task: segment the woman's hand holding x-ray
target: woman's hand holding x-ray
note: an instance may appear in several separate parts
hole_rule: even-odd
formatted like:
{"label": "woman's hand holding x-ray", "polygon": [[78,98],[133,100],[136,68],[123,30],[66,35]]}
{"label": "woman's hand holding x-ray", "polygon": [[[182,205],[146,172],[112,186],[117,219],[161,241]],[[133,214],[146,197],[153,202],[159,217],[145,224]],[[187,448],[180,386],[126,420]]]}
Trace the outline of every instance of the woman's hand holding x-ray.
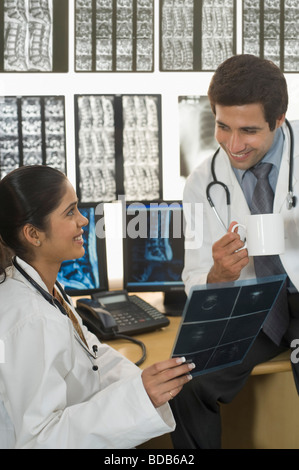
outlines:
{"label": "woman's hand holding x-ray", "polygon": [[186,363],[184,358],[172,358],[152,365],[145,369],[142,374],[142,378],[145,389],[154,406],[157,407],[161,406],[176,396],[180,392],[184,385],[192,379],[190,372],[195,366],[191,363]]}

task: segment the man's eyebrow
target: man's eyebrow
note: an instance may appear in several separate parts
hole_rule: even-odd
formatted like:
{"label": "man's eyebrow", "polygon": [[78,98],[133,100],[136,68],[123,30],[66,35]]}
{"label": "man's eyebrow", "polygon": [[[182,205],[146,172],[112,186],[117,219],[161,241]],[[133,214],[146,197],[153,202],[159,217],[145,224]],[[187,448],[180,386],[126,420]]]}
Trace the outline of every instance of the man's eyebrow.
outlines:
{"label": "man's eyebrow", "polygon": [[[258,126],[244,126],[239,128],[241,129],[239,130],[254,131],[262,130],[262,127]],[[220,120],[216,120],[216,123],[222,126],[229,128],[229,126],[221,121]]]}
{"label": "man's eyebrow", "polygon": [[262,130],[263,128],[259,126],[243,126],[245,127],[241,127],[241,129],[248,130]]}

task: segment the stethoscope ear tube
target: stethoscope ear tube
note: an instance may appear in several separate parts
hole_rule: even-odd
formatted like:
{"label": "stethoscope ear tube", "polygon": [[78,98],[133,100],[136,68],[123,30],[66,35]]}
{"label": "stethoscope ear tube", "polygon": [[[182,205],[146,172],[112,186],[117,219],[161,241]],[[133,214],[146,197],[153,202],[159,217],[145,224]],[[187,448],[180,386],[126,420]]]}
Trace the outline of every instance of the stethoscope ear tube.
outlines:
{"label": "stethoscope ear tube", "polygon": [[[208,184],[206,190],[206,196],[209,203],[221,225],[227,232],[228,228],[227,226],[226,228],[216,209],[210,194],[211,186],[218,185],[222,186],[225,191],[226,195],[226,200],[228,211],[228,225],[230,222],[230,192],[226,184],[222,182],[217,180],[215,169],[215,164],[216,158],[220,150],[220,146],[214,154],[212,158],[211,165],[211,172],[213,181]],[[289,121],[285,118],[285,122],[288,128],[290,136],[290,151],[289,168],[288,191],[286,199],[286,205],[288,210],[290,210],[296,206],[296,198],[293,193],[292,179],[293,175],[294,153],[294,135],[292,127]]]}
{"label": "stethoscope ear tube", "polygon": [[290,136],[290,151],[289,172],[288,192],[287,197],[287,209],[290,210],[294,207],[296,206],[296,198],[293,193],[292,180],[293,173],[294,155],[294,135],[292,127],[289,122],[286,118],[285,122],[289,130]]}
{"label": "stethoscope ear tube", "polygon": [[[231,203],[230,192],[226,184],[222,182],[215,180],[209,183],[206,189],[206,197],[218,220],[226,233],[228,229],[225,225],[218,213],[216,209],[212,199],[210,195],[210,191],[213,186],[220,185],[224,190],[226,194],[227,216],[228,220],[227,221],[228,226],[230,222],[230,207]],[[219,148],[218,151],[214,154],[213,159],[214,160],[217,154],[218,154]],[[214,166],[212,162],[213,169],[214,171]],[[214,173],[214,177],[215,175],[215,171]]]}
{"label": "stethoscope ear tube", "polygon": [[217,185],[221,185],[225,191],[226,195],[226,204],[230,206],[231,201],[230,196],[230,192],[226,184],[222,182],[218,181],[213,181],[209,183],[206,189],[206,196],[212,208],[213,206],[214,208],[214,204],[210,196],[210,190],[212,186]]}

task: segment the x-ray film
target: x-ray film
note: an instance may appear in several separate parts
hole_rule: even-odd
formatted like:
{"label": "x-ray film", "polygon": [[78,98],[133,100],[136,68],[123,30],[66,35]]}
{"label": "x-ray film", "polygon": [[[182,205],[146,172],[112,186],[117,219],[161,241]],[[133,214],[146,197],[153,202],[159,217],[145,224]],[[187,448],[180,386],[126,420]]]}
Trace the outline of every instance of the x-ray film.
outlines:
{"label": "x-ray film", "polygon": [[0,178],[2,178],[8,173],[18,167],[24,165],[30,165],[41,164],[50,166],[66,173],[65,115],[65,108],[64,97],[58,96],[25,96],[23,97],[0,97]]}
{"label": "x-ray film", "polygon": [[184,242],[183,209],[181,202],[171,201],[160,201],[156,203],[134,203],[126,205],[125,222],[126,236],[124,240],[123,250],[124,256],[124,286],[128,291],[155,290],[165,291],[178,288],[183,288],[183,282],[181,278],[184,262]]}
{"label": "x-ray film", "polygon": [[236,0],[161,0],[160,5],[160,71],[207,71],[214,70],[226,59],[235,54],[236,48],[235,44],[236,28],[235,24],[236,12]]}
{"label": "x-ray film", "polygon": [[212,112],[209,100],[207,96],[190,95],[188,96],[180,96],[178,105],[179,115],[180,143],[180,172],[181,176],[187,177],[204,159],[213,155],[218,147],[218,144],[214,137],[215,121],[215,117]]}
{"label": "x-ray film", "polygon": [[298,26],[299,16],[299,5],[297,0],[243,0],[243,52],[256,55],[272,61],[284,72],[298,72],[299,68],[299,30]]}
{"label": "x-ray film", "polygon": [[0,72],[68,72],[68,0],[3,0],[0,4],[0,30],[4,32],[0,40]]}
{"label": "x-ray film", "polygon": [[241,363],[261,329],[286,279],[286,275],[280,275],[263,278],[241,281],[230,283],[193,287],[188,298],[183,314],[182,320],[172,353],[173,357],[184,357],[195,364],[196,368],[192,371],[192,375],[196,376]]}
{"label": "x-ray film", "polygon": [[81,202],[110,202],[117,199],[117,195],[125,195],[127,200],[155,200],[161,198],[162,188],[161,125],[161,95],[76,95],[75,100],[76,107],[77,191]]}
{"label": "x-ray film", "polygon": [[154,64],[154,0],[75,0],[75,35],[76,39],[75,52],[75,68],[77,72],[152,72]]}

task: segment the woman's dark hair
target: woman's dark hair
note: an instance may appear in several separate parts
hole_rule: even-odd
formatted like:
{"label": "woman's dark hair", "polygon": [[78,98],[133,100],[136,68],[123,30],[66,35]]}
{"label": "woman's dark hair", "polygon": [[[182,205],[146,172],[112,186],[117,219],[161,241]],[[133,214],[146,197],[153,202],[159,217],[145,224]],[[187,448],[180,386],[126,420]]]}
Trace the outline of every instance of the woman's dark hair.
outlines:
{"label": "woman's dark hair", "polygon": [[213,113],[215,114],[215,106],[218,104],[224,106],[241,106],[247,104],[259,103],[263,106],[265,119],[268,123],[271,131],[275,130],[276,120],[286,112],[288,107],[288,97],[287,84],[284,76],[280,69],[272,62],[249,54],[232,56],[222,63],[217,69],[212,79],[208,92],[210,102]]}
{"label": "woman's dark hair", "polygon": [[4,269],[7,265],[7,253],[17,255],[25,260],[29,255],[26,248],[20,238],[20,231],[22,227],[28,223],[42,231],[47,231],[48,217],[58,206],[65,191],[66,176],[60,171],[47,166],[37,165],[35,166],[23,166],[6,175],[0,182],[0,275],[5,278],[5,273]]}

